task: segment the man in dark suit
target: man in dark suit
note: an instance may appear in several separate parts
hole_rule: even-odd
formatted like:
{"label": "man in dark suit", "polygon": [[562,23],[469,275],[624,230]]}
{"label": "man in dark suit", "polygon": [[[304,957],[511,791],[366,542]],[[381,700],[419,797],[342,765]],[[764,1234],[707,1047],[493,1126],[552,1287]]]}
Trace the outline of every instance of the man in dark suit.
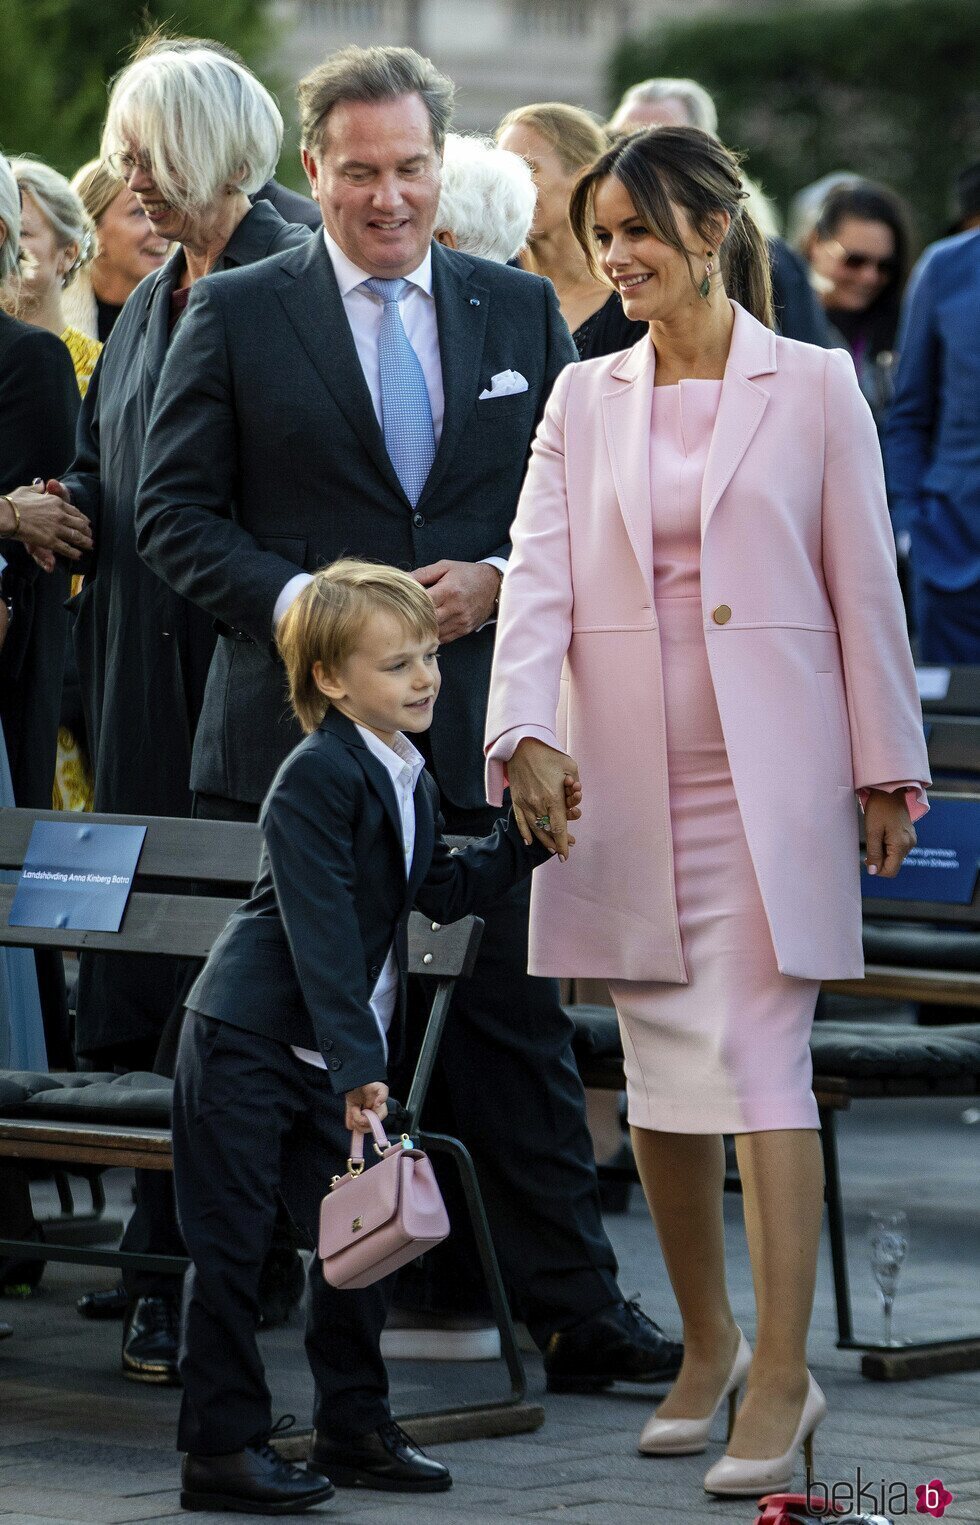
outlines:
{"label": "man in dark suit", "polygon": [[[521,271],[457,254],[432,243],[442,146],[451,111],[452,84],[410,49],[346,49],[315,70],[300,86],[304,163],[326,226],[303,250],[197,284],[165,369],[149,434],[137,511],[139,549],[156,573],[217,620],[219,636],[194,751],[192,782],[201,815],[252,819],[279,763],[298,739],[272,646],[273,626],[311,571],[344,552],[409,568],[429,590],[439,618],[443,696],[427,744],[450,832],[481,836],[494,822],[483,786],[482,735],[493,643],[493,616],[530,443],[552,384],[575,352],[550,285]],[[453,1125],[475,1155],[504,1272],[545,1360],[551,1387],[593,1391],[615,1380],[666,1381],[678,1370],[681,1350],[620,1295],[612,1251],[602,1226],[582,1093],[555,984],[526,976],[528,896],[517,889],[488,916],[479,968],[458,1000],[440,1059],[458,1112]]]}

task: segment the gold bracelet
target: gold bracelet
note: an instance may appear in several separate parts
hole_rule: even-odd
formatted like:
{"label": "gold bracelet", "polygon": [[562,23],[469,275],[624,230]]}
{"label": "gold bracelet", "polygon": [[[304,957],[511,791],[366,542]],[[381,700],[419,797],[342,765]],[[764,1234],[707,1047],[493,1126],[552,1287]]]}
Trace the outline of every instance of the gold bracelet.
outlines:
{"label": "gold bracelet", "polygon": [[9,496],[10,495],[0,495],[0,500],[8,503],[11,508],[14,515],[14,525],[12,534],[6,538],[16,538],[19,532],[20,524],[20,515],[18,507]]}

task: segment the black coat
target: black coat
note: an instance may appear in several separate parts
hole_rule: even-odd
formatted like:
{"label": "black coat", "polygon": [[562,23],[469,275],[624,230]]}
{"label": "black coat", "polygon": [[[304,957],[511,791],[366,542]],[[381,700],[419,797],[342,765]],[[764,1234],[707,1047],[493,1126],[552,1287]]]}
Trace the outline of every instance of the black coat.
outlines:
{"label": "black coat", "polygon": [[[67,617],[64,606],[69,590],[69,572],[62,561],[50,575],[41,571],[18,542],[0,540],[0,552],[8,564],[2,575],[3,594],[14,601],[13,621],[0,656],[0,717],[7,746],[16,804],[23,807],[50,809],[67,637]],[[24,324],[0,311],[0,494],[35,480],[59,477],[71,460],[74,431],[80,399],[71,358],[62,340],[47,331]]]}
{"label": "black coat", "polygon": [[[95,548],[81,593],[73,601],[73,637],[94,769],[96,811],[189,817],[192,806],[189,778],[191,751],[215,638],[212,619],[162,583],[136,554],[133,512],[151,406],[170,340],[170,299],[184,268],[180,250],[162,270],[146,278],[129,298],[97,365],[79,420],[76,458],[64,481],[74,501],[93,521]],[[79,1055],[100,1056],[98,1062],[151,1064],[156,1041],[187,979],[181,961],[84,954],[80,962],[76,1046]],[[309,238],[308,230],[287,225],[273,208],[262,202],[248,213],[236,229],[220,260],[228,268],[249,264]]]}
{"label": "black coat", "polygon": [[306,226],[313,230],[319,230],[323,227],[321,211],[317,202],[309,195],[304,195],[282,185],[276,179],[270,179],[252,197],[253,204],[259,201],[265,201],[272,205],[287,222]]}
{"label": "black coat", "polygon": [[[199,609],[186,603],[152,573],[136,552],[133,512],[150,412],[169,343],[170,297],[185,267],[180,250],[162,270],[146,278],[128,300],[96,369],[79,419],[76,458],[64,480],[74,501],[94,522],[95,549],[82,591],[73,602],[73,633],[94,768],[96,811],[187,816],[192,808],[189,781],[191,749],[214,644],[213,622]],[[222,254],[221,269],[247,265],[309,238],[306,229],[286,224],[273,208],[262,202],[245,215]]]}
{"label": "black coat", "polygon": [[[432,245],[433,286],[445,395],[445,415],[440,444],[425,488],[413,511],[389,460],[323,238],[314,236],[307,245],[253,268],[198,281],[161,378],[147,445],[137,513],[138,547],[156,573],[222,623],[194,751],[192,784],[200,792],[258,804],[300,734],[287,705],[283,670],[271,646],[277,595],[298,569],[311,571],[345,553],[412,569],[446,558],[470,562],[510,554],[509,536],[534,432],[558,372],[577,356],[550,283],[521,271]],[[434,772],[443,795],[459,808],[485,807],[482,740],[493,644],[493,627],[486,627],[441,648],[442,691],[430,735]],[[479,401],[495,374],[512,368],[527,378],[526,392]]]}
{"label": "black coat", "polygon": [[526,848],[510,814],[491,833],[453,854],[444,840],[436,784],[423,769],[415,788],[415,844],[410,873],[406,877],[401,821],[390,777],[347,717],[331,708],[319,729],[300,744],[282,765],[259,816],[266,844],[251,898],[231,917],[188,997],[187,1006],[213,1018],[283,1042],[322,1052],[334,1091],[341,1093],[386,1077],[386,1058],[369,1000],[393,942],[399,973],[399,997],[389,1039],[393,1061],[401,1051],[407,971],[407,922],[413,906],[444,924],[491,904],[551,856],[536,840]]}

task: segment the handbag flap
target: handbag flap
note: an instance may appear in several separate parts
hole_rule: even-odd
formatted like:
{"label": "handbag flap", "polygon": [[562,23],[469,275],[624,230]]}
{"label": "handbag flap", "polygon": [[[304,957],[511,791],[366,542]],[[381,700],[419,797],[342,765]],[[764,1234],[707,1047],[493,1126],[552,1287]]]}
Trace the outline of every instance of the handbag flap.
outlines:
{"label": "handbag flap", "polygon": [[321,1207],[318,1251],[321,1259],[327,1260],[391,1221],[397,1215],[402,1184],[403,1152],[398,1148],[360,1175],[346,1180],[324,1198]]}

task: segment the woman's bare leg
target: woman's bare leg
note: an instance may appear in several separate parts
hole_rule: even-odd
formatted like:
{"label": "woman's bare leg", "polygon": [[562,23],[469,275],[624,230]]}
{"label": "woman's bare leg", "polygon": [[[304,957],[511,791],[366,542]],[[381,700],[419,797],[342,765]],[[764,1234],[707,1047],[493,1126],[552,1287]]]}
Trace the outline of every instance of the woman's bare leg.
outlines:
{"label": "woman's bare leg", "polygon": [[736,1353],[738,1336],[726,1288],[723,1205],[725,1158],[721,1136],[670,1133],[633,1127],[631,1131],[638,1168],[682,1318],[685,1350],[681,1373],[657,1411],[662,1417],[705,1418],[715,1406]]}
{"label": "woman's bare leg", "polygon": [[823,1168],[818,1131],[811,1129],[762,1131],[735,1137],[757,1309],[755,1354],[729,1451],[735,1457],[762,1459],[782,1455],[791,1443],[807,1391],[806,1344],[812,1310],[823,1209]]}

